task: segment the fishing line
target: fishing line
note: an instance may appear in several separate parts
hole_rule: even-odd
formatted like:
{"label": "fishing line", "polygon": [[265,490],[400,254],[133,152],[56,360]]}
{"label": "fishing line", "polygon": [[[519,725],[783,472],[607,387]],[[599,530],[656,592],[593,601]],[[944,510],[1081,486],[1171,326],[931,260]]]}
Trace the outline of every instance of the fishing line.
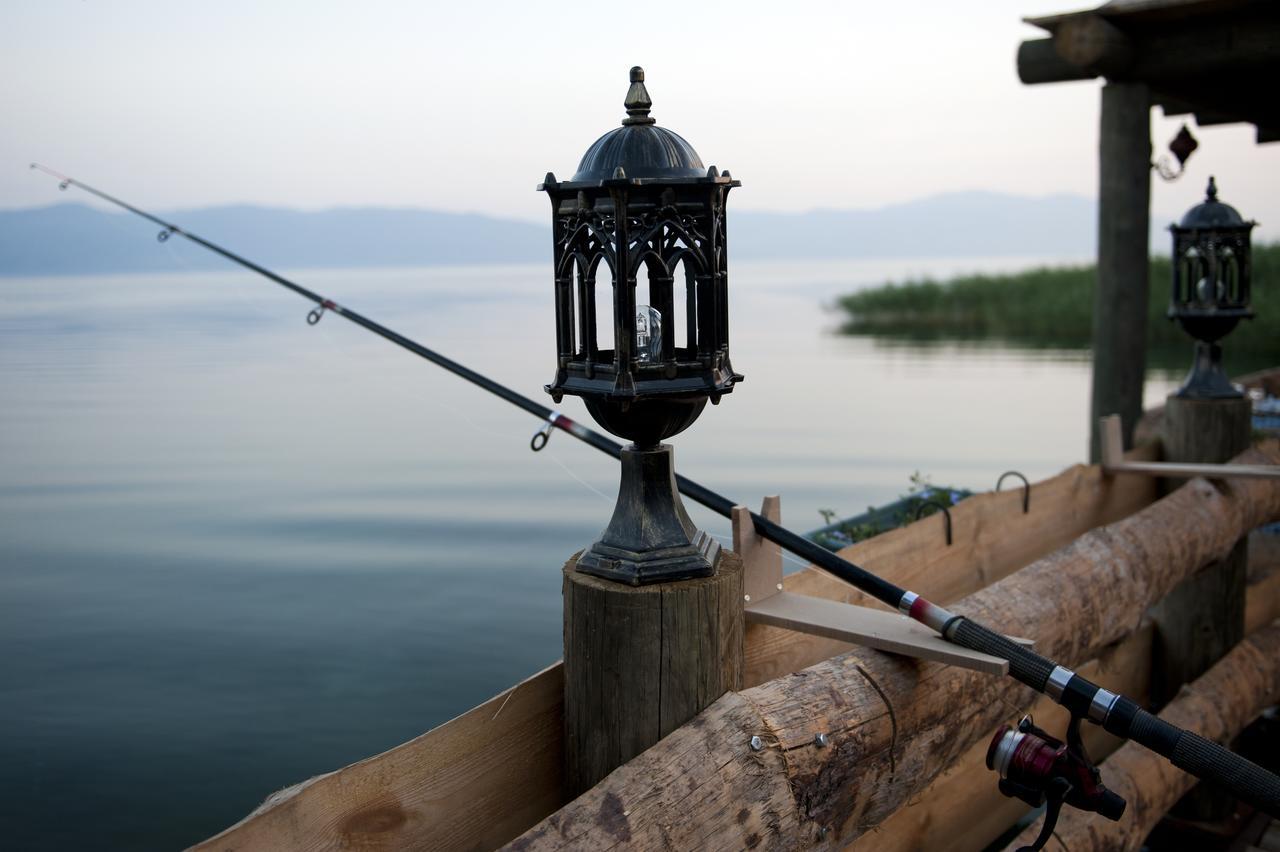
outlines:
{"label": "fishing line", "polygon": [[[1212,783],[1275,817],[1280,819],[1280,777],[1196,734],[1172,725],[1146,711],[1135,701],[1105,689],[1053,661],[964,616],[957,615],[850,562],[755,512],[749,513],[757,533],[926,626],[950,642],[1009,662],[1009,675],[1052,699],[1069,710],[1068,750],[1082,720],[1088,719],[1116,736],[1133,740],[1170,760],[1175,766]],[[445,369],[524,410],[547,423],[531,444],[535,450],[543,448],[555,427],[615,458],[621,457],[621,444],[408,338],[191,232],[54,170],[34,163],[30,166],[58,179],[63,190],[72,185],[161,226],[160,241],[177,234],[316,303],[306,320],[314,326],[330,311]],[[678,491],[726,518],[732,518],[735,502],[677,473]],[[1097,773],[1079,748],[1079,757],[1087,770]],[[1107,814],[1102,805],[1073,805]],[[1021,734],[1046,736],[1036,729]]]}

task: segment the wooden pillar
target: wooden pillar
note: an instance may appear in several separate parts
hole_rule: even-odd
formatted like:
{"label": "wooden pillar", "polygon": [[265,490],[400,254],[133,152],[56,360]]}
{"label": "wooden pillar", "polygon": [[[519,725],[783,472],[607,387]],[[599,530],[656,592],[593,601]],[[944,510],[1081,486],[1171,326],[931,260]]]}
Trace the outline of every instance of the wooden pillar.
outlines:
{"label": "wooden pillar", "polygon": [[[1174,699],[1182,685],[1199,677],[1243,639],[1248,536],[1241,538],[1227,558],[1188,578],[1151,610],[1156,629],[1153,657],[1152,699],[1159,705]],[[1180,398],[1170,395],[1166,402],[1162,435],[1165,460],[1176,462],[1224,463],[1246,449],[1251,441],[1251,402],[1247,399],[1205,400]],[[1205,788],[1189,795],[1177,812],[1189,819],[1218,819],[1230,809],[1230,798]]]}
{"label": "wooden pillar", "polygon": [[743,574],[741,557],[723,549],[712,577],[632,587],[575,571],[576,556],[564,567],[565,791],[568,798],[579,796],[616,768],[675,730],[726,692],[742,688],[743,662]]}
{"label": "wooden pillar", "polygon": [[1101,100],[1097,278],[1095,286],[1093,320],[1093,377],[1090,419],[1090,460],[1099,461],[1099,443],[1095,425],[1103,415],[1120,414],[1123,420],[1125,448],[1132,447],[1133,428],[1141,416],[1145,361],[1149,260],[1149,209],[1151,152],[1150,133],[1150,92],[1143,83],[1109,83],[1103,86]]}

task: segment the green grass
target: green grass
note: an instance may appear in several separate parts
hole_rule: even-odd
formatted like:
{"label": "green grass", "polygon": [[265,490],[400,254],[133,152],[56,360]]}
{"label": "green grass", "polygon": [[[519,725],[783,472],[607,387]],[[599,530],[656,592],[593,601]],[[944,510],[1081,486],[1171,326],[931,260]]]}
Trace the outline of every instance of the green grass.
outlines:
{"label": "green grass", "polygon": [[[835,306],[845,314],[842,332],[918,341],[988,341],[1021,346],[1081,349],[1090,347],[1095,266],[1081,266],[1031,269],[1017,274],[965,276],[942,282],[925,279],[888,284],[840,297]],[[1258,317],[1241,323],[1223,343],[1231,362],[1270,364],[1280,361],[1280,243],[1253,246],[1252,305]],[[1159,362],[1170,358],[1175,365],[1189,357],[1191,342],[1177,324],[1166,319],[1171,272],[1168,258],[1151,258],[1148,317],[1148,346]]]}

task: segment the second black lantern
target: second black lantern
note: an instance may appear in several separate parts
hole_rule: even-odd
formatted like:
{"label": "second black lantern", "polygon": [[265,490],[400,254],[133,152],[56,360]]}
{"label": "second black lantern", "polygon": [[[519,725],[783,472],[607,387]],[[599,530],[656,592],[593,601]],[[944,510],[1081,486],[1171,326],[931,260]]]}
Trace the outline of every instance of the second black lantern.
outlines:
{"label": "second black lantern", "polygon": [[743,378],[730,366],[725,208],[728,191],[740,183],[704,165],[688,141],[655,123],[642,69],[635,67],[624,103],[628,117],[588,148],[571,180],[559,183],[550,172],[539,189],[548,193],[553,211],[557,371],[547,390],[557,402],[566,394],[580,396],[593,418],[607,431],[634,442],[623,453],[620,495],[610,527],[579,559],[578,570],[635,584],[710,575],[719,546],[691,523],[676,492],[671,448],[660,443],[691,425],[709,400],[714,403]]}
{"label": "second black lantern", "polygon": [[1222,367],[1220,341],[1242,320],[1255,316],[1250,306],[1250,232],[1256,223],[1245,221],[1234,208],[1218,200],[1216,182],[1210,177],[1205,200],[1187,212],[1179,225],[1169,227],[1173,237],[1171,302],[1167,316],[1178,321],[1186,332],[1196,340],[1193,366],[1183,385],[1176,393],[1178,397],[1207,399],[1240,397],[1241,392],[1230,383]]}

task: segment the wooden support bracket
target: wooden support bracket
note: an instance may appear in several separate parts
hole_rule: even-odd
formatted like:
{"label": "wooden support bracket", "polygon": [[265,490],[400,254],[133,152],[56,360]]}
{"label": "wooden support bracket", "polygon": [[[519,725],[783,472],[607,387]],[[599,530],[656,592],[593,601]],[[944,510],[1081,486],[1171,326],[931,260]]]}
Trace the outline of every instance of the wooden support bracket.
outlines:
{"label": "wooden support bracket", "polygon": [[[742,556],[744,564],[744,600],[746,621],[759,623],[853,643],[890,653],[940,662],[994,675],[1005,675],[1008,671],[1008,661],[951,644],[927,628],[899,614],[784,591],[781,548],[756,534],[748,508],[735,506],[732,517],[734,550]],[[780,497],[765,497],[760,515],[780,524]],[[1027,640],[1013,639],[1022,644],[1032,644]]]}
{"label": "wooden support bracket", "polygon": [[1137,474],[1156,477],[1183,478],[1203,477],[1213,479],[1236,478],[1267,478],[1280,479],[1280,465],[1246,465],[1124,461],[1121,417],[1112,413],[1099,419],[1102,470],[1107,474]]}

